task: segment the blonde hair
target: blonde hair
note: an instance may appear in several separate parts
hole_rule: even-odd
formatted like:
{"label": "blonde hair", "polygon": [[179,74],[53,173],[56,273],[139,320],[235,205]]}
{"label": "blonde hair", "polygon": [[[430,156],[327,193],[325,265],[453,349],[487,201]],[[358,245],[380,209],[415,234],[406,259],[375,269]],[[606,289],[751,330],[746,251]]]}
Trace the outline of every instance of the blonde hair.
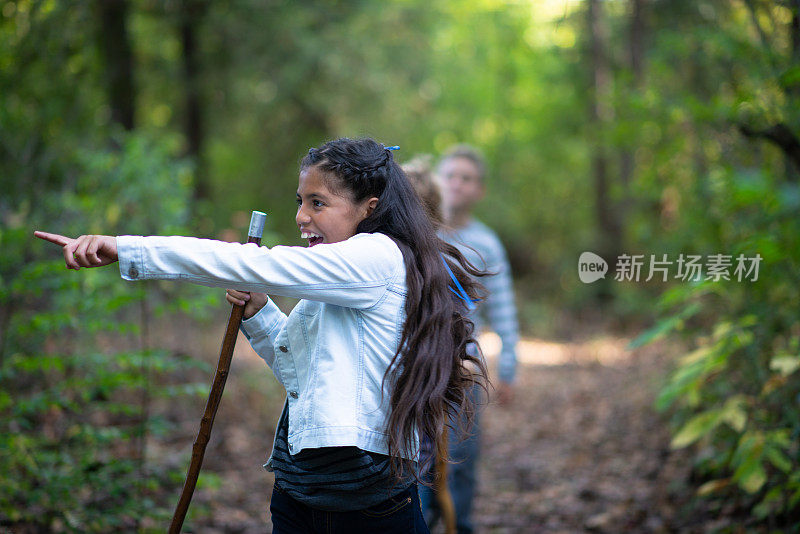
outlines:
{"label": "blonde hair", "polygon": [[421,155],[416,157],[401,166],[431,220],[437,228],[442,225],[444,220],[441,207],[442,201],[442,195],[438,184],[434,177],[432,166],[432,156],[426,155]]}

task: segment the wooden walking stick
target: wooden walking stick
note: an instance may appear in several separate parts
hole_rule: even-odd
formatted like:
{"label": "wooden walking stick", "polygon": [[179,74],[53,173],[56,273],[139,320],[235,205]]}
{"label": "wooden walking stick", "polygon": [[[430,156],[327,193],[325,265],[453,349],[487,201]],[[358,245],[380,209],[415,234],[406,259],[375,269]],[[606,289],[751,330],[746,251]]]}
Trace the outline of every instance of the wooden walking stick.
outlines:
{"label": "wooden walking stick", "polygon": [[[175,511],[169,530],[169,534],[179,534],[185,518],[198,478],[205,450],[209,440],[213,423],[221,398],[230,367],[233,352],[243,315],[244,307],[234,304],[228,322],[220,353],[218,365],[198,434],[193,446],[192,455],[183,490]],[[266,217],[265,213],[253,210],[248,235],[248,243],[260,244]]]}
{"label": "wooden walking stick", "polygon": [[445,534],[456,534],[456,517],[454,503],[447,484],[447,463],[444,459],[448,446],[448,431],[445,426],[442,439],[437,449],[435,467],[435,479],[434,486],[436,498],[440,509],[445,528]]}

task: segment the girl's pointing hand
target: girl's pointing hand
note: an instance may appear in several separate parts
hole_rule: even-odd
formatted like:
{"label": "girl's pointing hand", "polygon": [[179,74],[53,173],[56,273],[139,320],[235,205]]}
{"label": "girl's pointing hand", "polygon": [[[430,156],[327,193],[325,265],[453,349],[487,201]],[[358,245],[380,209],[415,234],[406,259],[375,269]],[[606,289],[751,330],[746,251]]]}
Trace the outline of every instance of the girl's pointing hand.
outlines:
{"label": "girl's pointing hand", "polygon": [[83,235],[76,239],[69,238],[58,234],[37,231],[33,234],[37,237],[63,247],[64,256],[67,267],[77,270],[81,267],[98,267],[107,265],[118,261],[116,238],[112,236],[98,235]]}

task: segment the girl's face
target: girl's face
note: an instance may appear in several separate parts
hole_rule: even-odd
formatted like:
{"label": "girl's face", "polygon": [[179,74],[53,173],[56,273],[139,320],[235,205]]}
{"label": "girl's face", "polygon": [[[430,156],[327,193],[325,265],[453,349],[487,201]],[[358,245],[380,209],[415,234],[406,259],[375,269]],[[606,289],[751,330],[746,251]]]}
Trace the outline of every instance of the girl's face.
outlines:
{"label": "girl's face", "polygon": [[334,243],[348,239],[355,235],[358,224],[371,214],[378,201],[375,196],[358,203],[353,201],[346,190],[333,192],[326,184],[332,179],[315,166],[304,168],[300,173],[297,194],[298,209],[296,217],[296,222],[304,239],[308,239],[309,247],[322,243]]}

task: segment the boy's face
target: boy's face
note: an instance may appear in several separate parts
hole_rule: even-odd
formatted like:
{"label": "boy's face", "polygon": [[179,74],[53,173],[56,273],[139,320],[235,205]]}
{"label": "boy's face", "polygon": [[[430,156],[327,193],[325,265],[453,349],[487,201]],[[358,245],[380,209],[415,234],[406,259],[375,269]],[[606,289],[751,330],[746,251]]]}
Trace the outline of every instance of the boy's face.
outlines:
{"label": "boy's face", "polygon": [[321,170],[314,166],[303,169],[300,174],[297,195],[298,210],[296,216],[296,222],[304,239],[308,239],[309,246],[325,243],[334,243],[346,240],[355,235],[358,224],[370,214],[379,200],[374,197],[359,203],[353,202],[345,191],[332,191],[327,185],[331,179]]}
{"label": "boy's face", "polygon": [[475,204],[483,198],[485,190],[478,168],[471,160],[461,157],[453,157],[444,160],[440,165],[438,174],[442,187],[443,207],[446,213],[471,211]]}

